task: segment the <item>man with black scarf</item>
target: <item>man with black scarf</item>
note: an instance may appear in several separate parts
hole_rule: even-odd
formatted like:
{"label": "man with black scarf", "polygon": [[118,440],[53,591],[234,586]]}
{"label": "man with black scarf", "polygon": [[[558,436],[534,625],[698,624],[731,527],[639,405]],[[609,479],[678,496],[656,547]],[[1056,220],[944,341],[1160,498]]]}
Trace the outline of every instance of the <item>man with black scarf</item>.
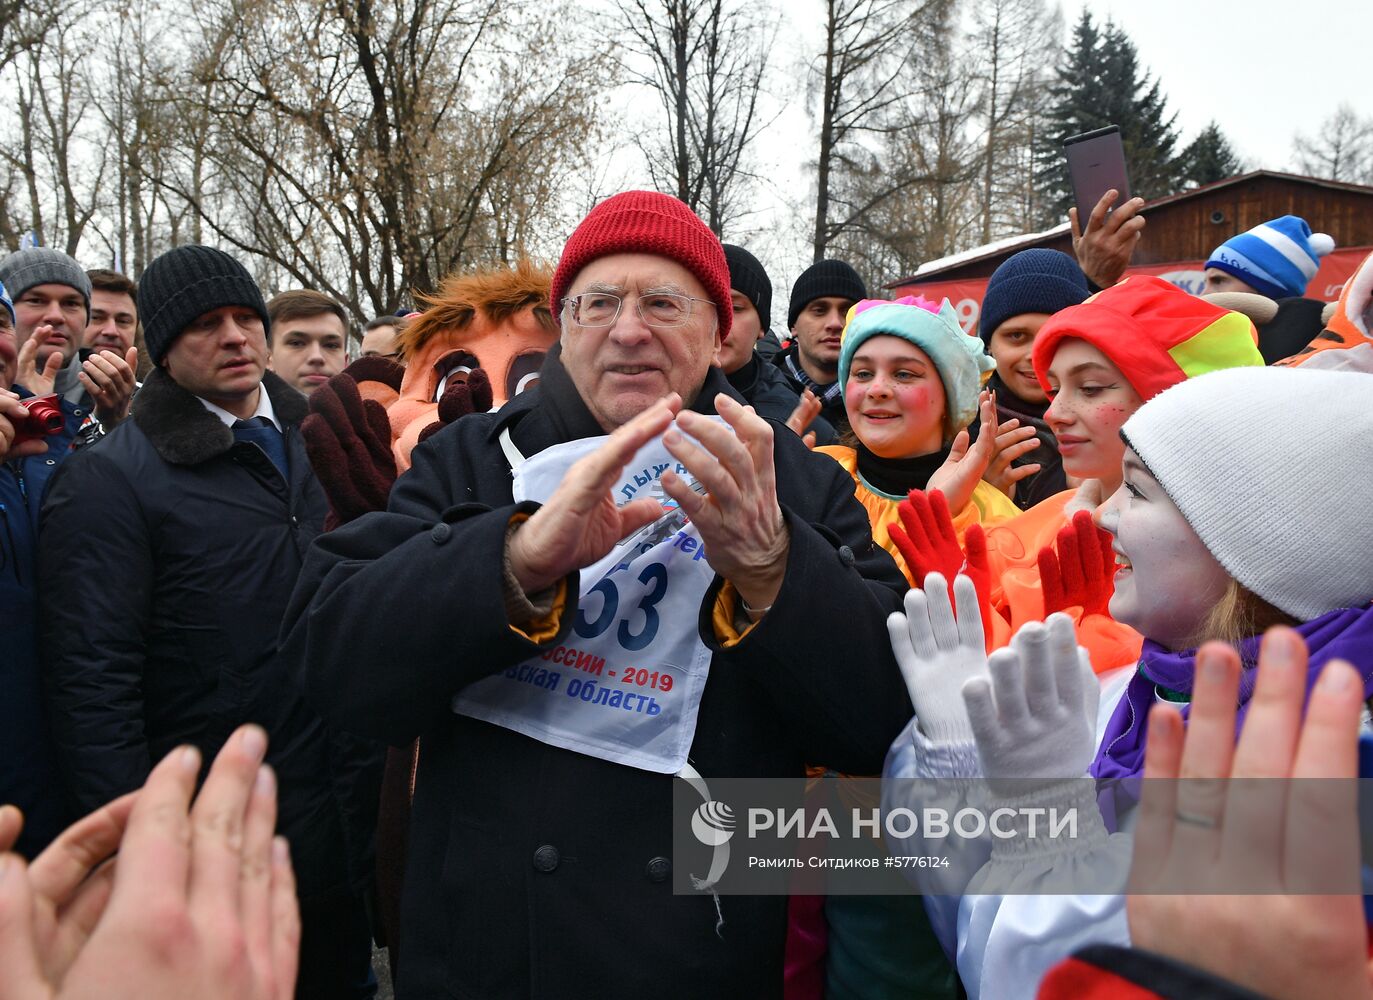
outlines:
{"label": "man with black scarf", "polygon": [[788,327],[791,332],[791,343],[773,360],[798,395],[809,389],[821,402],[821,416],[840,433],[848,428],[842,389],[837,380],[841,336],[848,311],[855,303],[867,297],[865,285],[852,266],[842,260],[827,259],[811,264],[794,283],[788,309]]}
{"label": "man with black scarf", "polygon": [[398,996],[780,997],[788,905],[784,897],[673,895],[672,777],[803,777],[807,763],[873,774],[911,710],[886,638],[885,616],[899,609],[904,583],[888,555],[874,545],[850,480],[837,465],[743,404],[711,359],[731,324],[728,270],[720,243],[685,205],[663,194],[627,191],[596,206],[567,241],[551,289],[563,336],[543,367],[540,385],[493,413],[472,413],[420,443],[387,506],[316,540],[286,615],[287,650],[302,661],[308,694],[332,722],[401,745],[420,737],[402,921]]}

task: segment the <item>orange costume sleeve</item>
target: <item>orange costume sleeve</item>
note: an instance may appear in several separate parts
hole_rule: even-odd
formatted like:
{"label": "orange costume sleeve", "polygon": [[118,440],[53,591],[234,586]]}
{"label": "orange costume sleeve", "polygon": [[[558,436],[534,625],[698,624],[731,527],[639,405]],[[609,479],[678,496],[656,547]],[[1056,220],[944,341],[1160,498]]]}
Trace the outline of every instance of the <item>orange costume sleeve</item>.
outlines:
{"label": "orange costume sleeve", "polygon": [[[912,585],[916,585],[911,572],[903,557],[890,537],[889,526],[900,521],[897,509],[901,499],[877,492],[859,477],[856,464],[857,454],[853,449],[840,446],[826,446],[814,449],[835,459],[855,479],[855,495],[868,514],[874,541],[892,555],[902,573]],[[1000,491],[986,482],[979,482],[973,493],[972,499],[963,510],[952,518],[959,544],[963,545],[966,532],[974,523],[986,526],[1003,522],[1020,514],[1019,509]]]}

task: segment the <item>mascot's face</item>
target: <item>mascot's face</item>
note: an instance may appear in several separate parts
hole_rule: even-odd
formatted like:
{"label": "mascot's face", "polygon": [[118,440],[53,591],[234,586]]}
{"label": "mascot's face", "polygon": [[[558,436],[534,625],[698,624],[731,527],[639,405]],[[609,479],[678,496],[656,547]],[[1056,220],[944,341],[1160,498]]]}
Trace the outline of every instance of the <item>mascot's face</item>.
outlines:
{"label": "mascot's face", "polygon": [[427,427],[453,417],[446,411],[441,419],[439,404],[448,390],[465,381],[474,369],[481,368],[489,380],[495,409],[537,383],[545,356],[557,339],[557,329],[548,306],[550,274],[523,261],[513,268],[488,270],[449,278],[429,302],[429,308],[413,320],[398,340],[405,359],[405,373],[398,393],[383,401],[391,424],[393,448],[400,472],[410,467],[410,453]]}
{"label": "mascot's face", "polygon": [[434,338],[406,360],[406,372],[398,398],[388,410],[395,439],[396,458],[408,469],[409,455],[422,431],[437,419],[438,402],[449,385],[464,380],[474,368],[483,368],[490,379],[495,408],[537,383],[538,374],[546,353],[556,340],[556,334],[539,323],[532,310],[526,310],[493,327],[478,316],[467,328]]}

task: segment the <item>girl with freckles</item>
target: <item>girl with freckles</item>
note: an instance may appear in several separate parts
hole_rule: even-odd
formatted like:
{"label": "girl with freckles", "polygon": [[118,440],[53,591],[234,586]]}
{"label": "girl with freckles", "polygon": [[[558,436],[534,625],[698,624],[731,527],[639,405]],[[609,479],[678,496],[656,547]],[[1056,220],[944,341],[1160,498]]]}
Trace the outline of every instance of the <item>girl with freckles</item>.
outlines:
{"label": "girl with freckles", "polygon": [[[850,309],[842,336],[838,373],[850,428],[849,445],[817,448],[837,460],[855,480],[855,494],[869,515],[874,540],[889,551],[909,580],[913,573],[888,533],[900,503],[914,489],[940,489],[946,495],[960,541],[969,526],[1012,517],[1018,511],[1004,494],[981,478],[994,452],[998,436],[993,400],[979,389],[993,365],[980,340],[964,334],[947,299],[940,305],[917,296],[894,301],[863,300]],[[826,940],[823,996],[954,998],[956,991],[952,969],[936,943],[918,898],[906,896],[833,896],[792,898],[788,953],[789,996],[809,995],[796,987],[819,962],[814,943]],[[840,794],[854,806],[871,810],[878,803],[854,801],[854,783],[840,782]],[[984,425],[978,443],[970,448],[966,428],[980,414]]]}
{"label": "girl with freckles", "polygon": [[[1122,485],[1123,425],[1148,399],[1188,378],[1224,368],[1262,366],[1255,329],[1246,316],[1219,308],[1154,276],[1133,276],[1081,303],[1058,312],[1040,328],[1033,346],[1033,368],[1050,402],[1043,418],[1054,433],[1068,480],[1078,485],[987,531],[993,647],[1003,646],[1018,626],[1059,610],[1071,615],[1098,674],[1134,663],[1139,653],[1141,635],[1112,618],[1106,606],[1111,594],[1110,567],[1103,571],[1096,554],[1110,560],[1103,543],[1085,523],[1076,526],[1082,545],[1065,554],[1059,536],[1078,511],[1092,511]],[[1047,583],[1040,551],[1047,549],[1065,562],[1080,557],[1086,566],[1072,567],[1049,560],[1064,579],[1087,577],[1093,585],[1065,592]]]}
{"label": "girl with freckles", "polygon": [[[980,340],[964,334],[947,299],[940,305],[918,296],[893,301],[863,300],[851,308],[842,337],[838,371],[851,432],[847,444],[816,449],[836,459],[854,478],[856,496],[868,512],[875,541],[888,550],[912,582],[914,574],[888,532],[898,519],[897,508],[912,490],[940,490],[945,495],[959,541],[970,526],[1005,520],[1019,513],[1006,495],[981,478],[1002,443],[1010,453],[1025,438],[1033,439],[1033,430],[1010,423],[997,427],[994,402],[979,390],[994,365]],[[968,427],[979,415],[983,425],[977,443],[969,445]]]}

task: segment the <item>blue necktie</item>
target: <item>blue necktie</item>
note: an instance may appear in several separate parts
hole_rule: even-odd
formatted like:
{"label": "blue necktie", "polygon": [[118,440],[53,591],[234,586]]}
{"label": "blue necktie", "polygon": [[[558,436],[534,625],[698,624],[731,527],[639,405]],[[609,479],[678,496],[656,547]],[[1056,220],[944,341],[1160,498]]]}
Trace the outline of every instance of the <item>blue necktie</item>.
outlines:
{"label": "blue necktie", "polygon": [[259,447],[273,463],[284,479],[289,480],[288,461],[282,435],[266,416],[237,420],[232,426],[232,432],[236,441],[251,443]]}

